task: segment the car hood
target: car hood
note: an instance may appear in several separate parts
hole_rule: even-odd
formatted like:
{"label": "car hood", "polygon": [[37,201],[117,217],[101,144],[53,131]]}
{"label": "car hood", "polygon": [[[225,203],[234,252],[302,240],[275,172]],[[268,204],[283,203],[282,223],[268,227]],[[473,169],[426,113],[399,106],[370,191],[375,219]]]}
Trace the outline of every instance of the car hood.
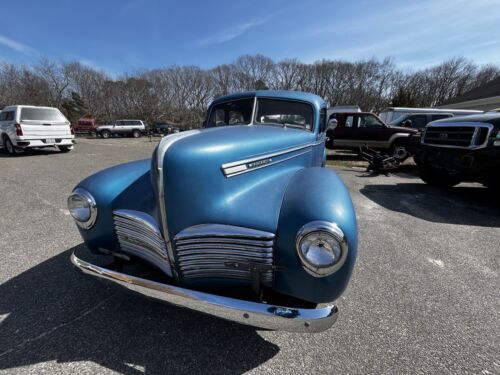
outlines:
{"label": "car hood", "polygon": [[[314,135],[306,131],[275,126],[253,125],[214,128],[175,134],[164,138],[158,148],[157,155],[163,179],[164,202],[168,225],[168,230],[171,237],[187,227],[199,224],[212,223],[234,225],[275,232],[281,203],[289,177],[299,169],[310,166]],[[228,177],[224,174],[223,165],[260,157],[266,157],[266,165],[256,164],[243,173]],[[279,155],[285,150],[292,150],[284,155]]]}
{"label": "car hood", "polygon": [[390,128],[395,130],[399,132],[406,133],[414,134],[418,132],[418,130],[413,128],[404,127],[388,125]]}

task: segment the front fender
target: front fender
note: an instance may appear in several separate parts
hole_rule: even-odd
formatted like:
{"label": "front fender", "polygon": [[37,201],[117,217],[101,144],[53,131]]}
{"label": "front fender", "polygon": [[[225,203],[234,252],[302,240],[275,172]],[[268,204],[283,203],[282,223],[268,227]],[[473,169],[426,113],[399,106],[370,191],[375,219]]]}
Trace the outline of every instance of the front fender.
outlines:
{"label": "front fender", "polygon": [[118,242],[114,231],[112,211],[117,208],[142,211],[156,217],[155,197],[150,175],[150,160],[146,159],[118,165],[99,172],[81,181],[76,187],[83,188],[92,194],[96,201],[98,210],[97,219],[93,227],[89,230],[79,229],[84,240],[89,249],[95,252],[98,247],[119,251]]}
{"label": "front fender", "polygon": [[[330,302],[338,298],[344,291],[350,278],[357,254],[357,226],[355,214],[349,192],[341,180],[333,171],[326,168],[315,167],[300,170],[291,178],[284,196],[278,223],[276,251],[275,257],[277,266],[285,267],[283,271],[277,271],[275,279],[275,291],[316,303]],[[295,242],[297,233],[302,226],[311,221],[322,220],[335,223],[340,227],[346,236],[348,244],[348,254],[344,265],[336,272],[330,276],[319,278],[313,277],[304,270],[295,250]]]}

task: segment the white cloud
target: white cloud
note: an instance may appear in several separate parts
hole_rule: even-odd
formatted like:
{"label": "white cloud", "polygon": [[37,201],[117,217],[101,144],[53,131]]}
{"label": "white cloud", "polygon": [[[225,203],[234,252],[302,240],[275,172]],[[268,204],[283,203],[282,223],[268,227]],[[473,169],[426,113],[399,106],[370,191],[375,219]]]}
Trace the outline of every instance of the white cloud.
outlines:
{"label": "white cloud", "polygon": [[450,57],[461,55],[479,62],[487,59],[494,64],[500,60],[500,54],[496,46],[500,36],[500,32],[494,27],[500,15],[498,0],[485,0],[478,2],[463,0],[427,0],[410,3],[360,16],[353,20],[340,17],[338,22],[332,25],[322,26],[303,34],[304,38],[325,39],[321,47],[311,51],[303,60],[311,62],[325,58],[329,59],[336,58],[349,60],[390,56],[394,57],[398,65],[413,67],[427,66]]}
{"label": "white cloud", "polygon": [[254,19],[226,29],[220,31],[216,33],[200,39],[194,45],[199,47],[204,46],[215,44],[219,44],[227,42],[234,39],[243,34],[248,30],[254,27],[262,25],[270,20],[271,17],[262,17],[264,18]]}
{"label": "white cloud", "polygon": [[0,44],[10,48],[18,52],[20,52],[26,54],[30,54],[35,52],[36,51],[32,48],[24,44],[9,38],[3,35],[0,35]]}

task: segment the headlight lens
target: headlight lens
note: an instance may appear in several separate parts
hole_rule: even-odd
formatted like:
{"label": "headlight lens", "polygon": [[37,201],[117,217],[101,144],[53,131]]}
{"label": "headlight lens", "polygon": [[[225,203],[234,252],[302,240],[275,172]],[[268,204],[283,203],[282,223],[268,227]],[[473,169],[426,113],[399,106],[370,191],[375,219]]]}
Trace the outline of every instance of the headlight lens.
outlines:
{"label": "headlight lens", "polygon": [[296,250],[299,258],[305,270],[310,274],[316,277],[322,277],[330,275],[338,270],[344,263],[347,256],[348,247],[344,233],[336,224],[323,221],[314,221],[305,225],[299,230],[296,240]]}
{"label": "headlight lens", "polygon": [[76,188],[73,192],[68,198],[67,205],[68,203],[68,209],[71,215],[75,220],[78,226],[85,229],[88,229],[92,227],[97,217],[97,206],[95,200],[91,194],[87,191],[81,188]]}

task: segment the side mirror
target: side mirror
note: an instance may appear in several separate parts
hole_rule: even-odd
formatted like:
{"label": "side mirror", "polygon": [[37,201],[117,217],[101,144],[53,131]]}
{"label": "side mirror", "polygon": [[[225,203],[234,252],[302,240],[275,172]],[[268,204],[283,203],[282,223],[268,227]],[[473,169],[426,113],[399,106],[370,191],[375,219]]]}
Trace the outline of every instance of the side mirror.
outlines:
{"label": "side mirror", "polygon": [[404,121],[403,120],[402,126],[405,127],[412,127],[412,121],[408,119]]}
{"label": "side mirror", "polygon": [[338,126],[338,122],[337,119],[330,119],[328,122],[327,131],[331,131],[336,130],[334,129]]}

